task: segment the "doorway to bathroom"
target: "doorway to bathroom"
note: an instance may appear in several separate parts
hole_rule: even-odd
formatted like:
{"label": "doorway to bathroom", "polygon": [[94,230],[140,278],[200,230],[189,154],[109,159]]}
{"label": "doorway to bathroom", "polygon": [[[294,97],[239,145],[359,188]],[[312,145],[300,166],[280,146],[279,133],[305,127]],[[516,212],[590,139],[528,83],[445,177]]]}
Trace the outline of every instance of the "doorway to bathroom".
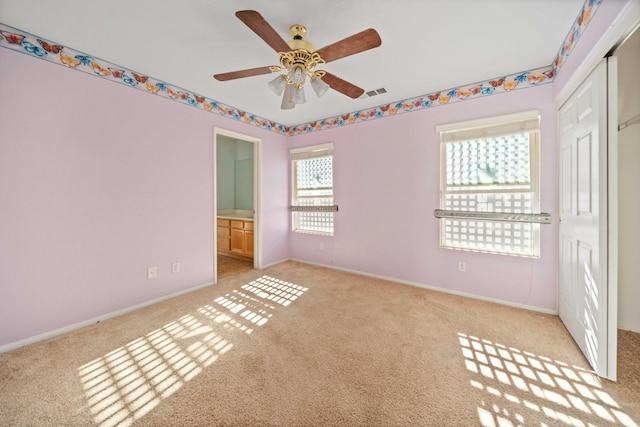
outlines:
{"label": "doorway to bathroom", "polygon": [[235,275],[254,268],[258,268],[260,264],[259,223],[258,207],[259,199],[259,175],[258,171],[260,139],[218,128],[214,128],[214,231],[213,235],[214,259],[214,283],[223,278]]}

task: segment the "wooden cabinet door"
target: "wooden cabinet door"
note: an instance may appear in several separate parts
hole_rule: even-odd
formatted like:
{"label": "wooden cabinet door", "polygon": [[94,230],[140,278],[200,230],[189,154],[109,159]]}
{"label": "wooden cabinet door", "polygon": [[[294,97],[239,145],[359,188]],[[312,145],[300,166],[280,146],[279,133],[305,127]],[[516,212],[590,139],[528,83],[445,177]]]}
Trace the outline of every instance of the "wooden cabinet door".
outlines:
{"label": "wooden cabinet door", "polygon": [[234,257],[239,259],[250,260],[254,257],[254,240],[253,221],[249,220],[248,221],[235,219],[218,219],[217,236],[217,247],[221,254]]}
{"label": "wooden cabinet door", "polygon": [[231,247],[231,239],[228,237],[219,237],[217,241],[217,249],[223,251],[230,251]]}
{"label": "wooden cabinet door", "polygon": [[252,231],[245,231],[245,236],[244,240],[245,246],[245,255],[253,257],[254,253],[254,232]]}
{"label": "wooden cabinet door", "polygon": [[245,234],[244,230],[235,229],[231,229],[231,252],[240,254],[244,254],[245,252],[244,242],[245,238]]}
{"label": "wooden cabinet door", "polygon": [[221,220],[218,220],[217,233],[217,249],[224,251],[230,251],[231,240],[230,237],[230,229],[227,221],[227,225],[220,225]]}

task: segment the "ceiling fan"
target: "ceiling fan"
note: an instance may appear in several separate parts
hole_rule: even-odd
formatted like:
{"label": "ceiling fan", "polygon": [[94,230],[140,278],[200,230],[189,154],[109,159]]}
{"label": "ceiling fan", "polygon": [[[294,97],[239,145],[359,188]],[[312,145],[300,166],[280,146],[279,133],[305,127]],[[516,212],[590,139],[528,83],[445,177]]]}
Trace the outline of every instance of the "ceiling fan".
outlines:
{"label": "ceiling fan", "polygon": [[308,31],[304,26],[297,24],[290,27],[290,33],[293,39],[286,42],[257,11],[250,10],[236,11],[236,16],[280,55],[279,65],[254,68],[218,74],[213,75],[216,80],[225,81],[272,73],[280,73],[276,78],[269,82],[269,87],[278,95],[283,95],[281,109],[292,109],[297,104],[306,103],[303,86],[308,76],[311,85],[319,98],[330,88],[354,99],[362,95],[365,90],[324,70],[316,70],[317,66],[377,47],[381,45],[381,38],[375,29],[368,29],[317,50],[312,44],[303,39]]}

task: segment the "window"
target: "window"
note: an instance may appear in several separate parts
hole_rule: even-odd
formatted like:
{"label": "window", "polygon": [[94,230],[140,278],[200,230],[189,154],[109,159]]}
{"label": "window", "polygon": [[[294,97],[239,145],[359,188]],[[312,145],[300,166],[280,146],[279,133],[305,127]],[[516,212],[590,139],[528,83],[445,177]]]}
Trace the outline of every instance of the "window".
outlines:
{"label": "window", "polygon": [[333,196],[333,143],[318,145],[291,150],[292,168],[292,215],[293,231],[297,232],[328,235],[333,235],[333,216],[338,207],[334,205]]}
{"label": "window", "polygon": [[539,112],[533,111],[483,120],[439,126],[435,129],[441,134],[441,209],[453,214],[440,219],[440,247],[534,257],[539,257],[539,223],[520,219],[517,214],[539,214],[538,155],[539,125]]}

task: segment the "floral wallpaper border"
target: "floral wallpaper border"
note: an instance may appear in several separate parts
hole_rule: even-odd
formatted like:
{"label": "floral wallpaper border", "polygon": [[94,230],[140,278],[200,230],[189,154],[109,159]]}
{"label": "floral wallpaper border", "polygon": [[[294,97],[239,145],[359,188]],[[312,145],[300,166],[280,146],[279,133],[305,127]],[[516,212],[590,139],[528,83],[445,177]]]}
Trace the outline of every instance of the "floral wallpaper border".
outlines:
{"label": "floral wallpaper border", "polygon": [[292,136],[405,113],[531,87],[552,82],[596,12],[603,0],[586,0],[580,12],[551,65],[468,85],[448,89],[421,96],[346,114],[294,126],[285,126],[159,80],[152,77],[100,59],[93,56],[36,36],[4,24],[0,23],[0,46],[9,49],[122,84],[213,113],[281,134]]}
{"label": "floral wallpaper border", "polygon": [[566,61],[574,47],[593,17],[603,1],[604,0],[586,0],[579,14],[567,35],[552,64],[554,76]]}

